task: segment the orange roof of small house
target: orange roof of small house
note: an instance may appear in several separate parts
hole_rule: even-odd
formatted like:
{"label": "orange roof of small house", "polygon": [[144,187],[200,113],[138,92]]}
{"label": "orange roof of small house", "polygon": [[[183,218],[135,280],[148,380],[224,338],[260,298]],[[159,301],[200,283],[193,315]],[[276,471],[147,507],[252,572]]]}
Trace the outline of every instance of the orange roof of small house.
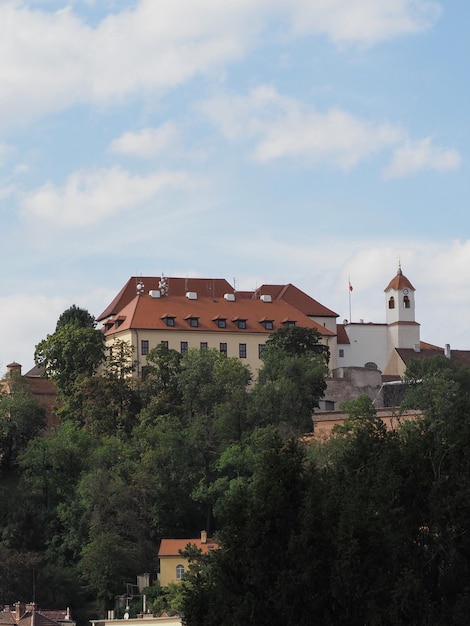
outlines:
{"label": "orange roof of small house", "polygon": [[177,556],[189,546],[187,545],[195,546],[204,554],[219,547],[217,543],[211,538],[207,538],[207,541],[202,541],[201,538],[194,538],[187,539],[162,539],[157,557]]}
{"label": "orange roof of small house", "polygon": [[[161,330],[171,331],[175,330],[233,332],[270,334],[275,329],[283,326],[287,320],[295,322],[298,326],[315,329],[323,336],[334,336],[334,333],[305,315],[299,310],[282,300],[276,300],[271,302],[235,296],[233,301],[228,301],[223,297],[203,297],[198,294],[196,299],[189,299],[185,296],[167,296],[155,298],[148,294],[136,295],[122,310],[116,311],[116,316],[107,320],[104,330],[106,336],[125,330],[134,329]],[[222,319],[226,320],[226,327],[222,329],[216,321]],[[246,320],[245,328],[240,329],[237,320]],[[274,328],[266,328],[265,323],[267,319],[273,322]],[[190,326],[189,319],[198,319],[197,326]],[[165,320],[169,317],[173,318],[173,326],[168,326]],[[114,323],[119,318],[119,324]]]}

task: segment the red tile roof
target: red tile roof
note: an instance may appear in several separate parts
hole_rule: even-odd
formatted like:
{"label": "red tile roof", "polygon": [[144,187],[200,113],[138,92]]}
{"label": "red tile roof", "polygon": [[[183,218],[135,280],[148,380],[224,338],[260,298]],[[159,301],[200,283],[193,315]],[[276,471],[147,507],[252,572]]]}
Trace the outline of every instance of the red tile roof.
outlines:
{"label": "red tile roof", "polygon": [[285,285],[273,285],[265,284],[258,288],[255,293],[255,297],[259,298],[262,295],[271,295],[272,299],[277,301],[281,300],[286,302],[295,308],[301,311],[307,316],[324,317],[338,317],[338,314],[329,309],[295,286],[289,283]]}
{"label": "red tile roof", "polygon": [[[191,300],[184,296],[169,296],[157,298],[144,294],[133,298],[122,310],[116,311],[122,321],[117,328],[113,325],[104,329],[106,337],[123,330],[134,329],[163,330],[170,331],[175,330],[231,332],[254,333],[263,333],[270,334],[271,330],[266,330],[262,322],[267,317],[274,322],[274,328],[281,327],[284,320],[296,321],[299,326],[316,329],[322,336],[331,336],[335,334],[320,324],[310,319],[299,310],[282,300],[277,300],[269,303],[256,299],[239,298],[237,294],[234,301],[228,301],[223,297],[200,297],[196,300]],[[225,318],[227,323],[225,328],[220,328],[215,321],[218,318]],[[174,326],[166,326],[165,317],[174,317]],[[198,318],[198,326],[190,326],[187,318]],[[246,328],[241,329],[236,325],[237,320],[246,320]]]}
{"label": "red tile roof", "polygon": [[390,282],[384,291],[386,292],[392,289],[395,290],[402,290],[403,288],[407,288],[415,292],[415,289],[409,280],[402,274],[400,268],[397,274]]}
{"label": "red tile roof", "polygon": [[337,344],[339,345],[350,344],[350,341],[346,331],[345,328],[344,324],[337,324]]}
{"label": "red tile roof", "polygon": [[[234,293],[234,288],[225,279],[203,278],[187,278],[172,277],[165,278],[168,288],[168,296],[184,296],[188,292],[195,292],[205,297],[222,298],[225,293]],[[119,312],[137,296],[137,286],[139,282],[143,283],[144,287],[143,293],[147,294],[153,290],[159,290],[159,284],[162,278],[153,276],[155,277],[131,277],[107,308],[97,317],[97,321],[101,321],[106,318]]]}
{"label": "red tile roof", "polygon": [[178,556],[180,552],[185,550],[189,544],[195,546],[203,552],[204,554],[219,547],[217,543],[213,539],[209,538],[203,544],[201,538],[192,539],[162,539],[157,557]]}

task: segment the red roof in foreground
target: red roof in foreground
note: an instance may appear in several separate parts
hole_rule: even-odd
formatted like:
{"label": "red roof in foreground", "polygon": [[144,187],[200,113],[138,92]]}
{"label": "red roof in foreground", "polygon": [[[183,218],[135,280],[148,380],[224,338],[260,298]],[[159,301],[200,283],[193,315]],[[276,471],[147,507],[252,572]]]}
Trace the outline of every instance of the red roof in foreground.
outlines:
{"label": "red roof in foreground", "polygon": [[186,549],[188,545],[196,546],[204,554],[219,547],[217,543],[213,539],[209,538],[203,543],[200,538],[195,539],[189,538],[191,539],[162,539],[157,557],[174,556],[178,556],[180,552]]}

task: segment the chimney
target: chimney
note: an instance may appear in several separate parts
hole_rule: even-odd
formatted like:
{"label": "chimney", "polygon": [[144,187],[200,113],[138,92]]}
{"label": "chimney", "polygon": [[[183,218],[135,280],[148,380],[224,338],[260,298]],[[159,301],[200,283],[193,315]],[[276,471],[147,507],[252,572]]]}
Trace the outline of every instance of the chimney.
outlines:
{"label": "chimney", "polygon": [[25,606],[26,611],[31,612],[32,612],[36,611],[37,607],[36,603],[34,602],[33,602],[26,604],[26,608]]}
{"label": "chimney", "polygon": [[202,544],[206,544],[207,542],[207,533],[204,529],[202,532],[201,530],[201,542]]}
{"label": "chimney", "polygon": [[451,357],[451,353],[450,344],[445,344],[444,354],[446,358],[450,359]]}
{"label": "chimney", "polygon": [[15,621],[19,621],[24,614],[25,610],[25,606],[21,603],[20,602],[16,602],[14,606],[15,608]]}

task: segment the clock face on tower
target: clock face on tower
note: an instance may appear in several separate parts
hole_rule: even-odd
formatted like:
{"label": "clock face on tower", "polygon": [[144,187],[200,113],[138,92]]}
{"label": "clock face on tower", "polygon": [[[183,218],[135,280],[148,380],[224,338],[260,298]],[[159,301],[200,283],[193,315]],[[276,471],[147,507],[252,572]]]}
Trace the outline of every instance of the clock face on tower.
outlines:
{"label": "clock face on tower", "polygon": [[406,295],[408,295],[409,291],[407,288],[404,288],[403,290],[403,294]]}

